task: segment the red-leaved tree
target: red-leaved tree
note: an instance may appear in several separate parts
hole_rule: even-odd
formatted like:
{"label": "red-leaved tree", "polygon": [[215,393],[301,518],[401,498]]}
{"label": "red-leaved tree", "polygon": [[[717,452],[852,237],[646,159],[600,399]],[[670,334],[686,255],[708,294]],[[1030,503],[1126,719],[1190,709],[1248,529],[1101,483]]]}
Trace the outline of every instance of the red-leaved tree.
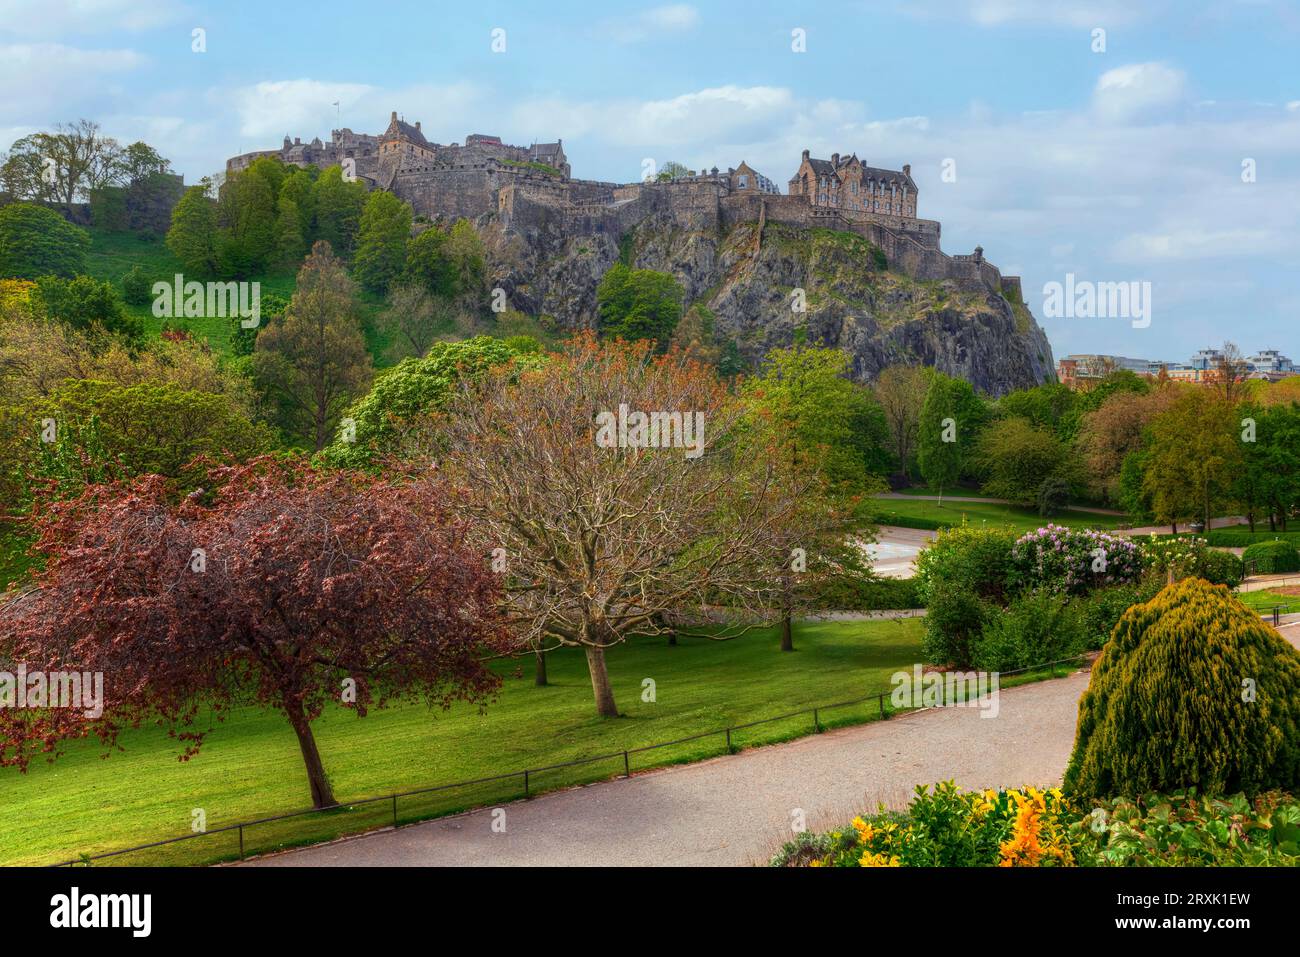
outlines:
{"label": "red-leaved tree", "polygon": [[432,474],[390,483],[350,473],[321,473],[300,462],[260,459],[238,467],[213,469],[216,487],[176,502],[165,481],[154,476],[90,488],[73,501],[48,503],[37,513],[38,547],[49,560],[30,588],[8,597],[0,608],[0,664],[25,664],[27,671],[103,673],[103,710],[97,718],[73,707],[34,709],[0,708],[0,764],[24,767],[38,753],[57,755],[62,740],[94,734],[111,747],[122,729],[157,720],[184,742],[183,760],[198,751],[206,730],[195,723],[201,709],[220,710],[253,701],[282,710],[298,738],[315,807],[335,804],[310,724],[331,701],[354,707],[360,716],[395,699],[423,700],[446,708],[455,700],[485,701],[500,683],[483,659],[508,647],[494,611],[499,601],[496,580],[483,556],[466,544],[466,526],[447,511],[441,486]]}

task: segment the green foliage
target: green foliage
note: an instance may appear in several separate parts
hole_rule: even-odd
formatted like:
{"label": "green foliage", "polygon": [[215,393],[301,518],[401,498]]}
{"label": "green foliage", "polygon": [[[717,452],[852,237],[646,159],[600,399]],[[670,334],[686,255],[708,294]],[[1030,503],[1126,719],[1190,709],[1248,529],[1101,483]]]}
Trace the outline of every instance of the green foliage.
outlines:
{"label": "green foliage", "polygon": [[451,254],[448,234],[436,226],[422,231],[408,242],[404,276],[405,280],[418,286],[434,296],[446,299],[452,299],[457,294],[457,270]]}
{"label": "green foliage", "polygon": [[929,589],[922,650],[924,660],[932,664],[965,666],[971,662],[974,650],[986,625],[999,613],[995,604],[978,596],[974,591],[946,581],[940,581]]}
{"label": "green foliage", "polygon": [[1094,650],[1099,649],[1108,641],[1121,617],[1130,606],[1150,600],[1159,590],[1162,585],[1156,576],[1148,575],[1136,582],[1120,584],[1097,589],[1084,596],[1073,598],[1077,608],[1083,647]]}
{"label": "green foliage", "polygon": [[1060,383],[1048,383],[1033,388],[1014,391],[1002,397],[996,404],[997,413],[1003,417],[1025,419],[1034,426],[1061,436],[1064,422],[1076,419],[1073,414],[1082,394]]}
{"label": "green foliage", "polygon": [[345,181],[341,167],[333,166],[323,171],[316,180],[313,189],[316,225],[316,239],[327,241],[340,256],[350,256],[354,248],[361,217],[367,196],[366,186],[358,181]]}
{"label": "green foliage", "polygon": [[89,201],[92,222],[95,228],[107,232],[125,232],[128,228],[128,215],[125,189],[119,186],[106,186],[90,190]]}
{"label": "green foliage", "polygon": [[222,186],[217,206],[217,264],[219,273],[225,278],[243,278],[264,271],[274,260],[277,249],[277,203],[274,176],[265,173],[267,166],[256,167],[260,160],[248,169],[231,175]]}
{"label": "green foliage", "polygon": [[953,485],[973,462],[976,443],[987,416],[987,409],[968,382],[935,372],[931,377],[918,424],[917,451],[918,465],[927,484],[939,489]]}
{"label": "green foliage", "polygon": [[1245,548],[1241,560],[1259,574],[1270,574],[1300,571],[1300,552],[1292,542],[1284,540],[1277,540],[1256,543]]}
{"label": "green foliage", "polygon": [[157,474],[176,479],[191,487],[201,475],[187,468],[199,455],[218,460],[244,460],[272,447],[272,435],[265,427],[252,424],[229,396],[181,389],[175,386],[149,384],[125,387],[111,383],[82,380],[69,383],[52,394],[45,409],[70,436],[80,436],[79,450],[91,452],[88,461],[113,462],[127,474]]}
{"label": "green foliage", "polygon": [[526,357],[525,365],[544,362],[544,357],[532,346],[533,340],[520,344],[480,335],[469,340],[435,343],[423,358],[407,358],[378,377],[369,393],[351,406],[345,414],[355,422],[355,442],[336,441],[323,451],[323,460],[333,465],[357,468],[370,467],[379,456],[401,453],[404,438],[432,415],[443,411],[462,383],[475,381],[491,368]]}
{"label": "green foliage", "polygon": [[919,596],[927,607],[940,585],[952,586],[1000,604],[1007,594],[1012,552],[1017,536],[1011,529],[979,527],[966,525],[943,530],[920,553],[916,562],[916,578]]}
{"label": "green foliage", "polygon": [[1046,589],[1040,589],[1026,592],[1014,598],[1007,608],[989,617],[971,650],[971,663],[981,671],[1002,672],[1015,670],[1076,655],[1084,649],[1086,639],[1077,604],[1066,594]]}
{"label": "green foliage", "polygon": [[259,308],[259,324],[253,327],[246,327],[241,323],[236,323],[231,335],[231,353],[237,357],[249,357],[254,353],[258,334],[283,315],[289,304],[289,300],[275,293],[263,292],[260,297]]}
{"label": "green foliage", "polygon": [[215,203],[207,196],[209,185],[205,182],[187,189],[173,210],[171,225],[166,237],[166,245],[183,266],[186,272],[199,276],[206,276],[215,273],[217,262],[217,219]]}
{"label": "green foliage", "polygon": [[66,323],[76,330],[89,332],[97,330],[119,335],[130,341],[138,341],[144,332],[139,318],[127,313],[112,284],[79,274],[71,280],[46,275],[37,280],[34,299],[47,317]]}
{"label": "green foliage", "polygon": [[362,287],[377,294],[385,294],[401,273],[406,264],[408,240],[412,224],[413,213],[410,206],[388,191],[375,191],[368,196],[361,216],[354,265],[354,275]]}
{"label": "green foliage", "polygon": [[818,576],[809,592],[809,605],[822,609],[863,611],[880,610],[901,610],[922,608],[914,579],[874,578],[863,579],[857,576]]}
{"label": "green foliage", "polygon": [[665,349],[682,314],[684,290],[672,275],[647,269],[632,269],[620,262],[608,269],[597,286],[598,325],[602,334],[630,340],[648,339],[655,340],[661,349]]}
{"label": "green foliage", "polygon": [[1251,796],[1274,788],[1293,789],[1300,785],[1300,654],[1221,586],[1192,577],[1167,587],[1151,600],[1126,611],[1093,668],[1089,686],[1081,700],[1075,748],[1065,774],[1065,790],[1076,797],[1138,796],[1150,791],[1178,791],[1193,787],[1209,797],[1241,791]]}
{"label": "green foliage", "polygon": [[[1075,460],[1067,446],[1047,427],[1036,425],[1027,418],[1012,416],[994,421],[980,434],[976,447],[975,459],[985,478],[982,487],[984,494],[1027,507],[1042,507],[1044,489],[1063,486],[1068,489],[1075,475]],[[1049,504],[1056,506],[1054,497]]]}
{"label": "green foliage", "polygon": [[1234,588],[1241,581],[1243,569],[1242,562],[1230,553],[1214,550],[1208,547],[1206,539],[1198,536],[1161,538],[1153,535],[1141,541],[1144,564],[1159,581],[1166,582],[1171,574],[1175,580],[1193,576],[1205,579],[1215,584],[1224,584]]}
{"label": "green foliage", "polygon": [[27,203],[13,203],[0,209],[0,277],[32,280],[47,275],[70,277],[84,270],[86,253],[90,246],[90,239],[86,231],[69,223],[58,213],[45,207]]}
{"label": "green foliage", "polygon": [[141,306],[148,305],[152,298],[152,281],[138,263],[128,272],[124,275],[121,282],[123,298],[125,302],[131,305]]}

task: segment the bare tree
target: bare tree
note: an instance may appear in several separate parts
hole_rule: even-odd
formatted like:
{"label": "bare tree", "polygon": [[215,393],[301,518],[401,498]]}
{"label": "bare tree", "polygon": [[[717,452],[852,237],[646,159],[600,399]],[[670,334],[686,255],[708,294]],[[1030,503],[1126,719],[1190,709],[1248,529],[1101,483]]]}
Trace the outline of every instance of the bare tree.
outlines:
{"label": "bare tree", "polygon": [[915,450],[921,410],[924,403],[929,378],[923,366],[892,365],[882,371],[873,387],[873,391],[884,412],[893,442],[893,450],[899,461],[899,472],[905,481],[909,479],[908,463]]}
{"label": "bare tree", "polygon": [[541,369],[521,371],[506,366],[489,376],[481,391],[465,391],[446,422],[450,448],[442,464],[459,491],[458,499],[505,578],[507,616],[522,649],[534,651],[543,643],[584,648],[599,715],[618,714],[605,660],[605,650],[633,635],[667,635],[684,624],[710,622],[709,637],[732,637],[765,618],[780,601],[780,579],[799,514],[800,477],[782,473],[778,458],[746,441],[741,404],[708,369],[675,352],[654,358],[648,344],[599,344],[592,335],[580,335]]}
{"label": "bare tree", "polygon": [[1249,364],[1236,344],[1225,340],[1216,363],[1215,385],[1224,399],[1232,404],[1244,397],[1246,379],[1249,369]]}

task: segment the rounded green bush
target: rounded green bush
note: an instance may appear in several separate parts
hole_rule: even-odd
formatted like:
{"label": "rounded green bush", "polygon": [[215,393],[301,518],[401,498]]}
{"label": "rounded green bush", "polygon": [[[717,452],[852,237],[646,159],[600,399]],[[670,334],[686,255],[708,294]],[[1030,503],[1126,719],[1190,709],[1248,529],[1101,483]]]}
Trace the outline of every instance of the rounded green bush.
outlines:
{"label": "rounded green bush", "polygon": [[1150,601],[1127,609],[1093,668],[1089,688],[1080,700],[1075,747],[1064,778],[1065,791],[1079,798],[1139,796],[1151,791],[1177,791],[1192,787],[1207,796],[1241,791],[1251,795],[1271,789],[1295,790],[1300,784],[1300,654],[1221,586],[1191,577],[1166,587]]}
{"label": "rounded green bush", "polygon": [[1251,545],[1244,550],[1242,557],[1243,563],[1252,564],[1256,573],[1269,574],[1300,571],[1300,552],[1293,543],[1285,540],[1262,541]]}

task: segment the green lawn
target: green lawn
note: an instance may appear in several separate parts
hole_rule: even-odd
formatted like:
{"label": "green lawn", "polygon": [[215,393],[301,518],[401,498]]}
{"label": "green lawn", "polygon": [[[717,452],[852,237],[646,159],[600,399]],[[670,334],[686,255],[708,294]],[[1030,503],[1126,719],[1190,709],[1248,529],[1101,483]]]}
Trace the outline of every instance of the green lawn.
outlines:
{"label": "green lawn", "polygon": [[[462,706],[434,713],[419,705],[402,705],[361,719],[338,709],[316,721],[317,738],[338,799],[343,801],[536,767],[662,742],[888,689],[890,674],[920,660],[921,619],[881,622],[806,622],[797,627],[795,653],[781,653],[774,631],[759,631],[725,643],[695,637],[670,648],[663,640],[642,640],[613,649],[608,658],[621,719],[596,718],[583,655],[566,650],[550,656],[551,687],[534,687],[531,659],[502,663],[503,693],[484,713]],[[307,789],[295,738],[279,713],[246,709],[217,725],[200,754],[189,762],[178,762],[176,744],[157,728],[124,734],[120,751],[103,760],[101,747],[78,741],[56,763],[35,762],[26,775],[0,768],[0,864],[40,864],[189,833],[193,809],[204,809],[209,827],[308,807]],[[392,823],[391,802],[250,828],[245,836],[249,853]],[[522,796],[519,778],[401,800],[398,817],[409,820]],[[115,859],[122,864],[200,863],[236,855],[239,841],[233,832]],[[723,753],[724,739],[717,736],[632,756],[633,770]],[[612,761],[530,775],[532,792],[621,774],[622,756]],[[733,733],[733,745],[743,747],[809,734],[812,719],[805,715]],[[879,713],[874,701],[821,713],[823,726],[869,721]],[[655,680],[656,702],[641,701],[645,678]]]}
{"label": "green lawn", "polygon": [[1122,516],[1066,510],[1049,519],[1042,518],[1033,510],[1010,505],[945,501],[943,505],[930,500],[878,499],[875,508],[877,521],[883,524],[906,525],[910,527],[933,528],[942,525],[957,525],[964,521],[974,524],[1008,525],[1019,531],[1031,531],[1051,522],[1059,525],[1113,529],[1126,520]]}
{"label": "green lawn", "polygon": [[1236,597],[1252,610],[1262,614],[1266,612],[1270,614],[1275,606],[1282,605],[1282,614],[1300,611],[1300,596],[1282,594],[1268,590],[1253,591],[1236,593]]}

